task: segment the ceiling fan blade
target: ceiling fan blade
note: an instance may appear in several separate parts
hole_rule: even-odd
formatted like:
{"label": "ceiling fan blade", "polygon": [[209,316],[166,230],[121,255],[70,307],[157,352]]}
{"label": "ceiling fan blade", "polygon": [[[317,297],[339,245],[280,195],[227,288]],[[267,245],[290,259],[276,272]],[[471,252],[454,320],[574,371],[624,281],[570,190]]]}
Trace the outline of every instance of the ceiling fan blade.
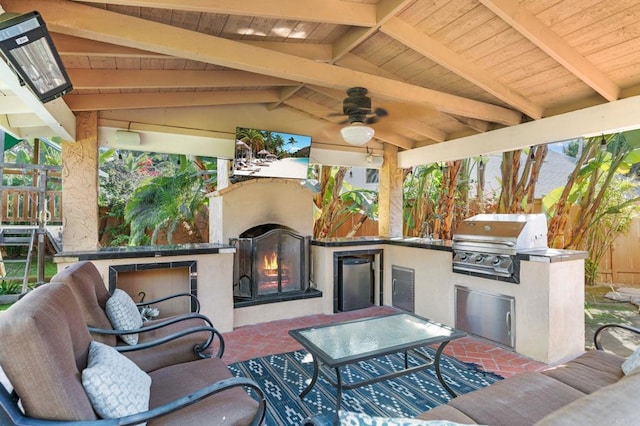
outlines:
{"label": "ceiling fan blade", "polygon": [[338,123],[339,124],[341,125],[346,124],[350,122],[350,121],[348,118]]}
{"label": "ceiling fan blade", "polygon": [[374,112],[377,117],[385,117],[389,115],[386,109],[382,108],[375,108]]}
{"label": "ceiling fan blade", "polygon": [[367,117],[364,122],[366,124],[373,124],[379,121],[379,118],[376,116],[370,116],[372,117]]}
{"label": "ceiling fan blade", "polygon": [[326,117],[334,117],[339,116],[343,116],[346,114],[334,112],[332,113],[326,114]]}

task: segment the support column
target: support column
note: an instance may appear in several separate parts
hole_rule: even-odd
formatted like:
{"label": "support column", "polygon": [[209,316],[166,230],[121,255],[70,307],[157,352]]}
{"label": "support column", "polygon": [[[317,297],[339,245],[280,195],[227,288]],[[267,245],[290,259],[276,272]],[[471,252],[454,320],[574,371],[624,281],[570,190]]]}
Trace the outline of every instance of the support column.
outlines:
{"label": "support column", "polygon": [[98,129],[97,111],[76,113],[76,142],[62,142],[62,151],[63,167],[62,174],[63,202],[63,251],[95,250],[98,246],[98,143],[97,139]]}
{"label": "support column", "polygon": [[387,237],[401,237],[403,233],[402,229],[403,225],[403,171],[398,166],[397,158],[398,150],[397,146],[386,143],[384,145],[384,160],[382,168],[380,169],[379,184],[379,193],[378,197],[379,207],[378,213],[379,219],[379,235]]}

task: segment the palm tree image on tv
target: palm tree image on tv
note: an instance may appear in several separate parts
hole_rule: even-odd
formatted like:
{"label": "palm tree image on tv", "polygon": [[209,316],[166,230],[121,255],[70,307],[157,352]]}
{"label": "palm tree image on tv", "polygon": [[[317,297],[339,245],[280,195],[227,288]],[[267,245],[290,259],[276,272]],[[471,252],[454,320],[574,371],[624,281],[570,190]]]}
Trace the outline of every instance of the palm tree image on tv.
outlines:
{"label": "palm tree image on tv", "polygon": [[252,177],[278,177],[298,179],[306,179],[308,173],[311,138],[308,136],[250,128],[238,127],[236,133],[234,168],[234,175]]}

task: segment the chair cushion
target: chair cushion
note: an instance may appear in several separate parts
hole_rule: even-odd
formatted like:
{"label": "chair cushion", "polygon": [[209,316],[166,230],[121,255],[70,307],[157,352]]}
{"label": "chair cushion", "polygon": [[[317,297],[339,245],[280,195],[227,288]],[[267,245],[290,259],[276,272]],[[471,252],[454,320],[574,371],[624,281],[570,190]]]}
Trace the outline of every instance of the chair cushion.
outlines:
{"label": "chair cushion", "polygon": [[[171,365],[201,359],[194,353],[194,346],[203,344],[211,334],[207,332],[193,333],[157,346],[146,349],[124,352],[125,356],[146,372],[148,372]],[[151,342],[193,327],[201,327],[207,325],[204,320],[197,318],[191,318],[146,332],[140,332],[138,342],[140,344]],[[166,319],[146,321],[141,329],[166,321]],[[205,350],[204,354],[212,355],[212,350]]]}
{"label": "chair cushion", "polygon": [[91,338],[74,297],[69,289],[61,284],[52,283],[41,286],[30,292],[6,311],[0,314],[0,365],[19,396],[26,415],[31,417],[61,420],[93,420],[97,418],[81,382],[81,372],[86,366]]}
{"label": "chair cushion", "polygon": [[[112,330],[113,328],[106,314],[105,309],[106,303],[111,295],[107,289],[102,277],[94,264],[88,260],[75,263],[60,271],[51,278],[51,282],[58,282],[62,283],[70,289],[75,297],[87,325],[95,328]],[[111,346],[115,346],[118,340],[115,335],[99,334],[93,334],[93,339]]]}
{"label": "chair cushion", "polygon": [[97,414],[104,418],[116,418],[139,413],[148,410],[150,394],[151,378],[131,361],[111,347],[98,342],[93,341],[90,345],[87,368],[82,371],[82,383],[92,405]]}
{"label": "chair cushion", "polygon": [[[258,409],[258,403],[248,395],[244,388],[236,387],[208,397],[182,410],[151,420],[148,426],[199,425],[246,425],[251,423]],[[149,373],[152,379],[150,409],[157,407],[189,394],[224,379],[233,377],[223,361],[218,358],[209,358],[166,367]]]}
{"label": "chair cushion", "polygon": [[[130,330],[139,329],[143,324],[143,320],[135,303],[127,293],[120,289],[116,289],[106,304],[106,313],[114,329],[119,330]],[[133,334],[127,334],[119,336],[124,342],[130,345],[136,345],[138,342],[138,333]]]}

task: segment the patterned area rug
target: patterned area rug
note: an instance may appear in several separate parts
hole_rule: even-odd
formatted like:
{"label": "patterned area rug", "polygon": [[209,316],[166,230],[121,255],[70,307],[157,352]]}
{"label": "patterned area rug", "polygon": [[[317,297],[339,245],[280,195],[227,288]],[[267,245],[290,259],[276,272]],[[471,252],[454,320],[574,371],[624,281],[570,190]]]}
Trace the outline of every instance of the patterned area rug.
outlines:
{"label": "patterned area rug", "polygon": [[[305,350],[269,356],[232,364],[228,367],[234,375],[248,377],[256,381],[261,387],[266,395],[268,408],[265,426],[298,425],[307,417],[319,413],[335,413],[337,390],[320,376],[315,386],[301,401],[298,397],[312,377],[313,361]],[[374,416],[411,417],[436,406],[444,404],[450,400],[450,396],[440,384],[432,367],[421,371],[350,390],[343,391],[341,408],[345,410],[361,412]],[[453,358],[441,355],[441,370],[447,384],[459,395],[487,386],[502,379],[499,375],[479,370],[475,364],[461,362]],[[394,354],[359,363],[351,366],[341,368],[343,379],[347,383],[405,368],[403,356]],[[421,364],[423,360],[409,356],[409,366]],[[424,351],[433,358],[435,351],[427,347]]]}

